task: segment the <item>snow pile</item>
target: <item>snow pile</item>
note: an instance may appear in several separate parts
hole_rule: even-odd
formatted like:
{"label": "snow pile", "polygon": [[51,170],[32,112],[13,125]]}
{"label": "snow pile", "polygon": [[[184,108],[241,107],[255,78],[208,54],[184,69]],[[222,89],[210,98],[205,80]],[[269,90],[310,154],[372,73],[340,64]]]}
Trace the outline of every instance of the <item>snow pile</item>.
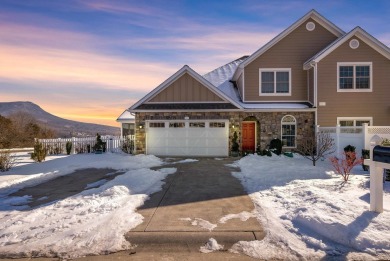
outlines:
{"label": "snow pile", "polygon": [[[46,181],[45,174],[52,178],[60,174],[64,175],[70,170],[82,167],[97,167],[112,168],[118,166],[122,169],[128,168],[125,173],[108,182],[90,185],[100,185],[100,187],[86,190],[80,193],[62,200],[50,203],[31,210],[18,211],[14,205],[16,199],[8,197],[2,198],[2,206],[8,204],[9,210],[0,212],[0,256],[17,257],[45,256],[49,257],[74,258],[89,255],[103,254],[128,249],[131,244],[125,240],[124,234],[142,222],[143,217],[134,211],[143,204],[150,194],[160,190],[166,176],[175,172],[177,168],[165,168],[155,171],[146,167],[162,164],[160,160],[153,156],[133,156],[118,154],[105,154],[103,155],[77,155],[64,158],[59,161],[53,161],[40,164],[32,164],[23,166],[13,171],[24,174],[28,177],[9,180],[2,184],[3,188],[0,191],[7,190],[6,183],[10,186],[16,184],[20,187],[29,184]],[[28,196],[19,199],[19,203],[28,200]],[[32,180],[27,178],[36,175]],[[42,168],[38,173],[37,167]]]}
{"label": "snow pile", "polygon": [[233,246],[232,251],[244,253],[253,257],[265,259],[287,259],[291,260],[302,259],[320,259],[326,257],[345,259],[370,259],[375,258],[390,259],[390,200],[390,187],[388,182],[385,187],[384,204],[384,212],[380,214],[369,212],[369,179],[368,174],[360,170],[362,166],[357,166],[353,171],[356,175],[351,175],[349,183],[343,184],[340,176],[333,173],[331,165],[328,161],[318,162],[317,167],[313,167],[311,162],[297,155],[292,158],[282,156],[262,157],[255,155],[250,155],[236,162],[235,165],[240,167],[242,172],[232,173],[235,177],[239,178],[255,204],[258,220],[265,226],[266,236],[263,241],[239,242]]}
{"label": "snow pile", "polygon": [[214,238],[210,238],[207,243],[203,246],[201,246],[199,251],[203,253],[210,253],[216,251],[223,250],[224,246],[219,244],[218,243]]}
{"label": "snow pile", "polygon": [[118,170],[126,170],[152,167],[162,165],[162,160],[152,155],[141,155],[133,156],[126,154],[116,154],[112,153],[98,154],[81,154],[65,156],[53,156],[47,157],[46,161],[41,163],[25,164],[26,163],[31,163],[31,160],[27,159],[26,152],[25,155],[19,155],[18,162],[23,162],[0,176],[0,198],[28,186],[33,186],[64,175],[70,174],[77,169],[92,168],[110,168]]}

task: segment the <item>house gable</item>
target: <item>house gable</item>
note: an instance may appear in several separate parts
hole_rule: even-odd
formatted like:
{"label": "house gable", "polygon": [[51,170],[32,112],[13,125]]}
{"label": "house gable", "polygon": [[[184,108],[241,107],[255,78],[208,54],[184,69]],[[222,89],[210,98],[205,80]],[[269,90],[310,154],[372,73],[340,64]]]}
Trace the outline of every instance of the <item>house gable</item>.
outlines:
{"label": "house gable", "polygon": [[237,69],[234,75],[233,80],[237,80],[241,74],[243,69],[249,64],[276,44],[297,28],[303,24],[303,23],[309,19],[313,20],[331,33],[338,38],[346,33],[330,21],[313,9],[278,35],[269,42],[263,46],[254,53],[247,58]]}
{"label": "house gable", "polygon": [[390,48],[385,45],[372,36],[360,27],[356,27],[348,33],[343,36],[339,38],[335,41],[319,52],[304,63],[304,69],[309,69],[312,64],[319,62],[338,48],[346,42],[351,40],[352,37],[356,37],[388,59],[390,59]]}
{"label": "house gable", "polygon": [[201,110],[220,109],[224,110],[229,109],[241,109],[240,105],[235,102],[189,67],[190,66],[185,65],[178,71],[139,101],[132,106],[129,110]]}
{"label": "house gable", "polygon": [[179,102],[225,102],[222,98],[212,91],[207,87],[193,77],[187,73],[184,74],[168,86],[163,90],[147,101],[147,103],[164,103],[168,102],[172,103]]}
{"label": "house gable", "polygon": [[[311,15],[306,16],[289,29],[287,34],[282,33],[283,37],[277,37],[278,41],[273,42],[272,45],[267,44],[264,49],[261,49],[242,63],[244,67],[243,72],[244,77],[243,102],[268,102],[273,101],[304,102],[309,101],[308,92],[307,73],[301,68],[304,62],[338,38],[338,34],[336,35],[334,30],[329,30],[328,26],[323,26],[324,23],[319,23],[315,18],[316,11],[312,11]],[[260,80],[261,73],[264,71],[279,71],[287,71],[290,77],[289,82],[289,92],[285,94],[279,94],[265,95],[261,93]],[[308,24],[314,25],[314,30],[307,29]]]}
{"label": "house gable", "polygon": [[[362,29],[357,27],[341,39],[337,41],[311,60],[317,68],[317,81],[318,103],[322,102],[323,106],[319,106],[317,110],[318,116],[318,124],[322,126],[333,126],[338,123],[336,118],[369,118],[373,119],[372,124],[379,126],[386,126],[390,124],[389,109],[390,91],[389,87],[390,77],[390,54],[389,49],[367,33]],[[340,65],[366,65],[370,66],[369,80],[370,84],[370,90],[353,89],[346,92],[340,90],[338,86],[339,82],[338,74]],[[356,40],[360,43],[357,48],[351,48],[351,40]]]}

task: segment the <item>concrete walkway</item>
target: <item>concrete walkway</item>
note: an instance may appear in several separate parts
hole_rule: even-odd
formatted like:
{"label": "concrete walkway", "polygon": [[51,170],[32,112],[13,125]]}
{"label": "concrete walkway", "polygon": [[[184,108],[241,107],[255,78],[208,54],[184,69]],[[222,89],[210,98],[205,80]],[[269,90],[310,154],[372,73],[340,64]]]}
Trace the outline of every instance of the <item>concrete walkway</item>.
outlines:
{"label": "concrete walkway", "polygon": [[224,245],[227,251],[233,244],[241,240],[247,241],[260,240],[264,237],[263,229],[254,216],[244,221],[239,218],[231,218],[224,223],[219,220],[229,214],[237,214],[245,212],[251,213],[254,209],[254,205],[238,180],[231,175],[232,171],[240,170],[225,166],[235,160],[230,158],[219,160],[211,158],[199,158],[197,162],[171,164],[162,167],[177,167],[177,173],[167,176],[166,183],[161,191],[152,195],[137,212],[144,216],[144,222],[126,234],[127,241],[137,245],[136,252],[143,251],[151,252],[155,251],[170,252],[199,252],[199,248],[212,237],[216,239],[218,243]]}

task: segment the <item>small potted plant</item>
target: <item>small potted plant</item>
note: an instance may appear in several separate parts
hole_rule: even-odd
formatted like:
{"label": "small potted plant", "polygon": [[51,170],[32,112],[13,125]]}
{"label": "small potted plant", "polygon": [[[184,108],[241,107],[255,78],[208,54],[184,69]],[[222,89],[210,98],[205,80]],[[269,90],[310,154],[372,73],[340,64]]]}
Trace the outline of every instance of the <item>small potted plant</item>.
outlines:
{"label": "small potted plant", "polygon": [[238,136],[236,130],[233,135],[231,149],[231,156],[235,157],[239,156],[239,144],[237,142]]}

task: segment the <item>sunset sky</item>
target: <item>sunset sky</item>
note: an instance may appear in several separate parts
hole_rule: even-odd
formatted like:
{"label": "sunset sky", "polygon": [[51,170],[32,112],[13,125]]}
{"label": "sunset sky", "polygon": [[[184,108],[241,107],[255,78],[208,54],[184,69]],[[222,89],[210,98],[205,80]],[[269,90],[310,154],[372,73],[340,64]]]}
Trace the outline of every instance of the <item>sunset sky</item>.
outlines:
{"label": "sunset sky", "polygon": [[205,73],[242,56],[252,53],[287,27],[311,10],[315,9],[346,32],[358,25],[390,47],[390,1],[369,1],[365,0],[339,1],[290,1],[250,0],[234,1],[230,0],[180,1],[167,0],[163,1],[67,0],[0,0],[0,101],[32,101],[51,113],[64,118],[80,121],[119,126],[115,121],[122,112],[186,64],[201,74]]}

